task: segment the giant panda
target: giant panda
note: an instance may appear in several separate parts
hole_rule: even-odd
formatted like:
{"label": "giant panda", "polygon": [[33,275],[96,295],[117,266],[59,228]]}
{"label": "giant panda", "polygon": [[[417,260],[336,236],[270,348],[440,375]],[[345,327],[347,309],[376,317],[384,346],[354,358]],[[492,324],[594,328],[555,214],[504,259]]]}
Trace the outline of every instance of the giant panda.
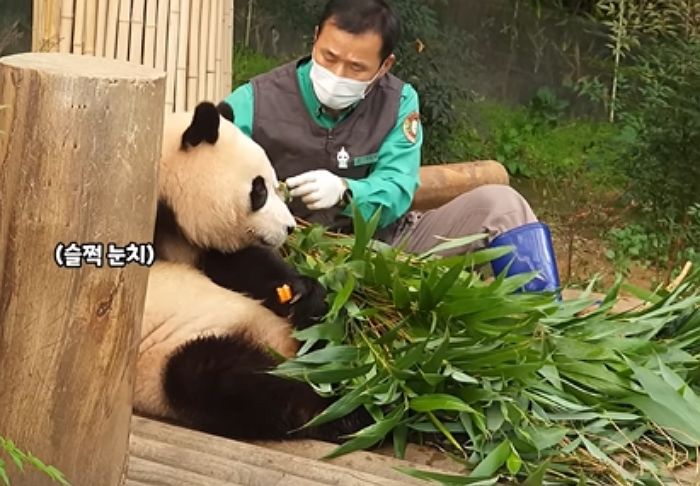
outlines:
{"label": "giant panda", "polygon": [[[333,402],[331,398],[320,396],[307,384],[266,373],[278,363],[274,353],[286,358],[294,356],[300,344],[291,336],[294,327],[303,327],[317,321],[326,310],[325,291],[317,281],[300,275],[276,253],[296,224],[278,191],[276,175],[262,148],[232,124],[233,115],[224,103],[201,102],[194,111],[166,115],[158,177],[158,204],[154,237],[156,260],[149,272],[134,390],[134,412],[213,434],[240,440],[310,438],[337,442],[367,423],[367,416],[360,409],[342,419],[316,427],[300,428]],[[295,296],[290,303],[280,303],[270,297],[280,282],[289,283]]]}

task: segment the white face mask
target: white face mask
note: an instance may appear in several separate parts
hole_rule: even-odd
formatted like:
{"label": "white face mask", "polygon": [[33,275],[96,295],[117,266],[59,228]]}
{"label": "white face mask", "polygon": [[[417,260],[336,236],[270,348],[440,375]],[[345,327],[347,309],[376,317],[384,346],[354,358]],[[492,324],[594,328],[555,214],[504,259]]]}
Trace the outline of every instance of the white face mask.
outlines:
{"label": "white face mask", "polygon": [[312,57],[312,64],[310,75],[316,95],[322,104],[332,109],[341,110],[364,98],[366,89],[377,77],[378,73],[375,77],[368,81],[359,81],[342,77],[336,75],[319,64]]}

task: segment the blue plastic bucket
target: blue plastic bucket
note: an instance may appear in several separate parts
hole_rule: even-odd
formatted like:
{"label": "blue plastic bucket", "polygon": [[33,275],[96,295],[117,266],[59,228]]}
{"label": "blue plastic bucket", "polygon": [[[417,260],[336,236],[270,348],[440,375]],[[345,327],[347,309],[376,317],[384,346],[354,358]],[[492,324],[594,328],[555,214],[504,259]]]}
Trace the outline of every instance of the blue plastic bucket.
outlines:
{"label": "blue plastic bucket", "polygon": [[494,275],[499,275],[510,265],[506,276],[510,276],[536,271],[540,273],[524,286],[523,290],[531,292],[546,291],[556,291],[560,285],[558,270],[549,227],[545,224],[540,222],[534,222],[510,230],[496,237],[488,247],[495,247],[511,245],[515,247],[512,252],[492,261],[491,264]]}

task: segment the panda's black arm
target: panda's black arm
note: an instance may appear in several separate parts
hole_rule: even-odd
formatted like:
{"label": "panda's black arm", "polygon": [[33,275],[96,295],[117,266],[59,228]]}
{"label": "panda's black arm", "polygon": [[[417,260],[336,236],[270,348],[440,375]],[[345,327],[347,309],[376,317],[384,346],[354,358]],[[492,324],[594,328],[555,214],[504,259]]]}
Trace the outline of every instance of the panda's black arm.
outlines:
{"label": "panda's black arm", "polygon": [[[316,280],[301,274],[278,253],[271,249],[254,246],[230,254],[210,249],[202,256],[201,265],[203,272],[216,284],[231,290],[243,293],[262,301],[264,305],[278,315],[290,318],[295,327],[302,328],[317,322],[328,310],[325,300],[326,292],[322,285]],[[280,302],[277,289],[285,284],[289,286],[293,297],[291,302]]]}

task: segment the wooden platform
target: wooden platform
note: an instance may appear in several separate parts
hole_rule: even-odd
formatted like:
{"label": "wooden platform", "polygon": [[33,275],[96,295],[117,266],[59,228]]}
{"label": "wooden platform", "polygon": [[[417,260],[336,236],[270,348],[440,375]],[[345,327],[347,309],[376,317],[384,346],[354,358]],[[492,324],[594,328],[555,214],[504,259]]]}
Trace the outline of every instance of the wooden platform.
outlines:
{"label": "wooden platform", "polygon": [[393,469],[397,466],[418,468],[422,470],[438,470],[428,466],[369,452],[356,452],[328,461],[321,461],[317,459],[332,449],[333,445],[315,441],[298,441],[255,445],[226,439],[140,417],[134,415],[132,422],[129,465],[126,486],[288,486],[312,486],[325,485],[348,486],[388,486],[425,485],[430,483],[413,478]]}

